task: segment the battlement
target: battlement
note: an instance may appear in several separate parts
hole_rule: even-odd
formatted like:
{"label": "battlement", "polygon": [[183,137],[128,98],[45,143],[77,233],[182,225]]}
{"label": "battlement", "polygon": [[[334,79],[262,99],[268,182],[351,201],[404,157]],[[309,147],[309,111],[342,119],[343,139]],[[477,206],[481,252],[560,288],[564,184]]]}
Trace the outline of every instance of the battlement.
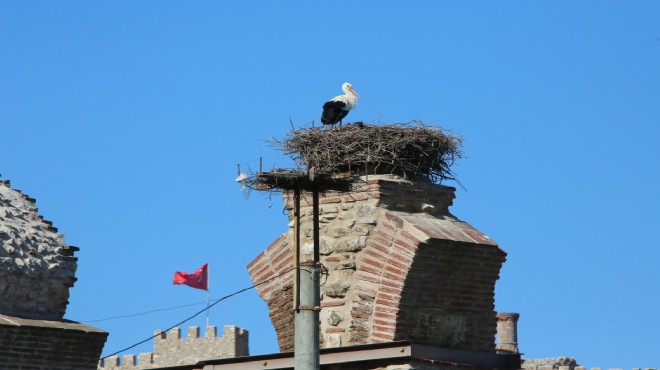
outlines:
{"label": "battlement", "polygon": [[110,370],[134,370],[151,368],[194,364],[202,360],[239,357],[249,355],[248,336],[248,330],[230,325],[224,325],[222,336],[218,336],[217,326],[207,326],[204,337],[200,336],[200,328],[196,326],[188,327],[188,337],[181,338],[181,328],[174,328],[165,333],[158,328],[154,333],[154,351],[135,355],[111,356],[100,362],[97,369]]}
{"label": "battlement", "polygon": [[[545,370],[587,370],[588,368],[581,366],[577,366],[572,369],[570,366],[561,366],[557,367],[549,366],[531,367],[523,366],[523,370],[524,369]],[[633,368],[630,370],[656,370],[658,369],[652,368]],[[590,370],[603,370],[605,369],[595,367],[591,367]],[[625,370],[622,368],[608,368],[608,370]]]}
{"label": "battlement", "polygon": [[[578,364],[574,358],[570,357],[559,357],[557,358],[523,359],[521,365],[522,370],[587,370],[587,368]],[[603,370],[602,368],[596,367],[591,367],[590,370]],[[607,370],[623,370],[623,368],[610,368]],[[655,368],[644,368],[643,370],[656,370]],[[631,370],[642,370],[641,368],[634,368]],[[502,314],[506,316],[511,314]]]}

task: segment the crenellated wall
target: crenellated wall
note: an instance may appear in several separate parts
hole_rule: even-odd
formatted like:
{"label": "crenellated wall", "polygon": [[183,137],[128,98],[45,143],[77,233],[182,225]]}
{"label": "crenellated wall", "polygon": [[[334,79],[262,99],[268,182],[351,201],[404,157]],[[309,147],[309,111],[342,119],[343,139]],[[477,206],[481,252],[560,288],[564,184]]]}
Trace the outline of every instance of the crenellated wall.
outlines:
{"label": "crenellated wall", "polygon": [[[575,359],[571,357],[559,357],[555,358],[533,359],[524,359],[522,362],[522,369],[527,370],[598,370],[604,370],[603,368],[593,367],[589,368],[578,365]],[[657,368],[633,368],[630,370],[657,370]],[[607,368],[607,370],[625,370],[622,368]]]}
{"label": "crenellated wall", "polygon": [[142,353],[137,356],[131,354],[120,356],[111,356],[100,362],[98,369],[111,370],[132,370],[195,364],[201,360],[231,358],[249,355],[248,338],[248,331],[235,326],[226,325],[223,329],[223,335],[219,337],[215,326],[207,326],[205,336],[200,336],[200,329],[196,326],[188,327],[188,337],[181,338],[180,328],[174,328],[167,332],[156,330],[154,340],[154,352]]}
{"label": "crenellated wall", "polygon": [[[506,254],[493,240],[449,212],[454,196],[454,188],[428,183],[416,183],[386,176],[371,176],[356,189],[347,193],[326,192],[319,198],[320,218],[320,247],[321,261],[328,271],[321,284],[321,332],[322,348],[403,340],[452,348],[493,352],[495,348],[496,319],[494,309],[494,286]],[[283,275],[256,288],[268,305],[282,351],[291,351],[293,347],[292,279],[293,273],[293,225],[291,221],[288,231],[277,239],[260,255],[247,266],[254,284],[279,275]],[[313,253],[311,195],[305,194],[301,206],[301,251],[303,255]],[[286,209],[292,210],[292,198],[285,192]]]}

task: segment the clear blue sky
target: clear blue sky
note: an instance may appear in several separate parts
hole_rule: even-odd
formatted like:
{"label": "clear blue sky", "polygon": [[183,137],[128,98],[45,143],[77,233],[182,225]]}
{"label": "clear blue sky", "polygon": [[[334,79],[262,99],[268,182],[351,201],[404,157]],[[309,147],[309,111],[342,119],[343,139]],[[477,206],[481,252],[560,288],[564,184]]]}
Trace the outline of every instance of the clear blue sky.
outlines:
{"label": "clear blue sky", "polygon": [[[204,291],[170,284],[174,270],[190,271],[210,261],[212,298],[217,298],[251,285],[245,266],[288,227],[279,195],[253,194],[246,200],[234,181],[237,163],[255,166],[262,155],[267,166],[287,163],[264,140],[283,136],[290,128],[289,117],[298,128],[320,118],[322,102],[340,93],[340,84],[349,80],[362,98],[348,119],[384,124],[419,119],[464,135],[466,157],[453,168],[468,191],[459,188],[452,212],[492,237],[509,253],[496,289],[496,310],[520,313],[519,346],[527,358],[573,356],[586,367],[660,367],[660,244],[660,172],[660,1],[367,1],[299,2],[139,1],[0,1],[0,174],[38,201],[40,212],[64,233],[69,244],[79,246],[79,266],[66,317],[79,322],[205,301]],[[253,290],[214,306],[210,320],[217,325],[234,324],[250,329],[252,355],[278,351],[266,306]],[[142,316],[90,323],[110,332],[104,355],[128,346],[204,307],[200,305]],[[127,353],[151,351],[151,341]],[[203,315],[183,326],[205,324]]]}

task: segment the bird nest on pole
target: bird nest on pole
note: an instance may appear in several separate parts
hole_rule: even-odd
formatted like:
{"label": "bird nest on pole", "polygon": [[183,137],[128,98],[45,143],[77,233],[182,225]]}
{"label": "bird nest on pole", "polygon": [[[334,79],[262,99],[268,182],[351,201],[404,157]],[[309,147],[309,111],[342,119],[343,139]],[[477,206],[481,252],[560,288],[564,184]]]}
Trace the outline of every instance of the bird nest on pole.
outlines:
{"label": "bird nest on pole", "polygon": [[462,157],[462,138],[448,133],[439,127],[427,126],[417,121],[401,123],[378,125],[370,125],[360,122],[341,126],[308,128],[288,131],[286,139],[273,141],[275,145],[295,161],[297,168],[292,170],[278,169],[258,173],[241,181],[247,186],[255,190],[295,189],[310,190],[315,189],[323,191],[328,190],[348,191],[361,176],[389,174],[416,181],[422,180],[437,183],[447,180],[457,180],[451,168],[454,162]]}
{"label": "bird nest on pole", "polygon": [[318,172],[334,174],[345,173],[356,175],[387,174],[397,175],[410,180],[426,180],[437,183],[447,180],[456,180],[451,168],[454,162],[462,157],[462,138],[451,134],[438,127],[427,126],[417,121],[409,123],[400,123],[380,125],[370,125],[359,122],[331,128],[317,128],[294,130],[289,132],[286,139],[275,143],[302,168],[308,169],[313,168]]}

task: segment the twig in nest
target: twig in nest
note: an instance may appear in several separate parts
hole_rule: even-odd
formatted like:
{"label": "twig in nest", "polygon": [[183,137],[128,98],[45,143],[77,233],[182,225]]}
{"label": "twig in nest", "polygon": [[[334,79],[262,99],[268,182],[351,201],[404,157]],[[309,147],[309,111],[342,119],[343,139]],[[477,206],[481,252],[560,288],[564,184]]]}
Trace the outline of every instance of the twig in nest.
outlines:
{"label": "twig in nest", "polygon": [[323,172],[330,173],[352,172],[350,173],[394,174],[413,179],[425,179],[438,183],[444,180],[456,180],[450,168],[456,159],[462,158],[462,138],[446,132],[438,127],[426,126],[419,122],[415,121],[409,123],[399,123],[383,125],[368,125],[360,122],[330,129],[316,128],[293,130],[288,133],[286,138],[280,141],[274,141],[274,145],[292,158],[301,169],[313,166]]}

